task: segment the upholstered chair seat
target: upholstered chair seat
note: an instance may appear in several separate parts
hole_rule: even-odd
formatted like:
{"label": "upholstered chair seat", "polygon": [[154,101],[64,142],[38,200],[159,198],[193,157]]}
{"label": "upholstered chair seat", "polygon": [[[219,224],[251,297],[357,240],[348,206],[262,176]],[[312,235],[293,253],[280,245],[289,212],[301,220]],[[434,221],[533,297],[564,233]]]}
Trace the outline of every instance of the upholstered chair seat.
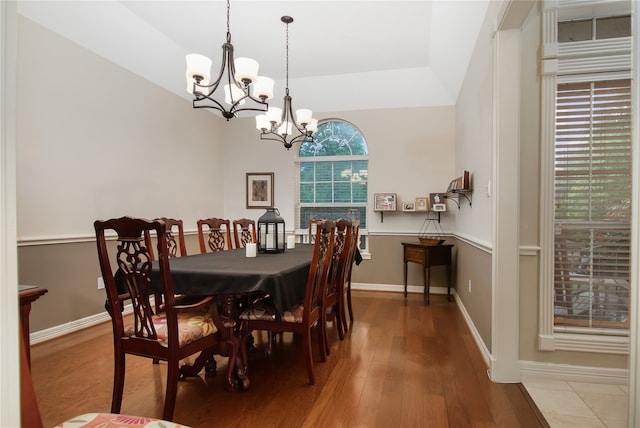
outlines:
{"label": "upholstered chair seat", "polygon": [[87,413],[73,418],[56,425],[55,428],[78,428],[101,427],[136,428],[188,428],[187,426],[178,424],[168,421],[145,417],[107,413]]}
{"label": "upholstered chair seat", "polygon": [[[195,311],[191,312],[181,312],[177,314],[178,322],[178,341],[180,348],[192,342],[217,332],[218,330],[210,313],[206,311]],[[162,313],[152,316],[152,321],[156,332],[157,340],[165,346],[168,346],[168,331],[166,313]],[[125,336],[132,336],[135,334],[133,325],[128,325],[125,331]]]}

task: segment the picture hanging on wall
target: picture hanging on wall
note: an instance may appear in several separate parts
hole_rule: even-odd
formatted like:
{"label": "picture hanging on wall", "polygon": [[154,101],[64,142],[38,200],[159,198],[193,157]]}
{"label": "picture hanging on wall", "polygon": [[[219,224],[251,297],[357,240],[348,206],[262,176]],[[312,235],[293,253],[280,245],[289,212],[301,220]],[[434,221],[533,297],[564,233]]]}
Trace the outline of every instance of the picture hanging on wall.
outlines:
{"label": "picture hanging on wall", "polygon": [[415,201],[415,210],[418,211],[428,211],[429,209],[429,198],[427,197],[417,197]]}
{"label": "picture hanging on wall", "polygon": [[374,193],[374,211],[396,211],[397,197],[397,193]]}
{"label": "picture hanging on wall", "polygon": [[261,208],[272,208],[274,203],[274,173],[246,173],[246,209]]}
{"label": "picture hanging on wall", "polygon": [[445,193],[430,193],[430,200],[431,210],[437,212],[442,212],[446,211]]}
{"label": "picture hanging on wall", "polygon": [[411,212],[416,211],[415,204],[414,202],[403,202],[402,206],[402,210],[404,211]]}

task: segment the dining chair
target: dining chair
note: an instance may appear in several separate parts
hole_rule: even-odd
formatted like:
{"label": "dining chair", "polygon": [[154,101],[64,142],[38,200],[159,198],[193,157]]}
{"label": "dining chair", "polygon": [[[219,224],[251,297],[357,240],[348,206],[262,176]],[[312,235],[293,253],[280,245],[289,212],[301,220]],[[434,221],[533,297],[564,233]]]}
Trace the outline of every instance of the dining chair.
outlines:
{"label": "dining chair", "polygon": [[[177,219],[164,217],[160,217],[155,220],[161,220],[164,222],[166,229],[165,234],[167,242],[168,252],[167,254],[169,258],[181,257],[187,255],[187,253],[183,226],[183,222],[181,219]],[[150,231],[145,231],[145,243],[148,249],[149,253],[153,260],[155,259]]]}
{"label": "dining chair", "polygon": [[317,224],[323,220],[321,219],[310,219],[308,222],[308,233],[307,240],[308,238],[308,243],[313,244],[316,236]]}
{"label": "dining chair", "polygon": [[344,289],[345,293],[343,296],[343,303],[346,299],[346,306],[347,310],[343,310],[342,315],[342,319],[343,327],[345,332],[349,330],[349,326],[346,320],[346,312],[348,311],[350,323],[353,323],[354,319],[352,305],[351,294],[352,272],[358,250],[359,228],[360,220],[355,220],[353,225],[354,229],[352,233],[353,238],[350,242],[350,247],[349,260],[346,266],[345,278],[346,280]]}
{"label": "dining chair", "polygon": [[316,324],[318,331],[318,345],[322,362],[326,362],[326,356],[324,342],[324,326],[322,322],[322,313],[333,251],[335,223],[329,219],[318,224],[317,232],[309,271],[306,283],[304,299],[284,312],[281,317],[276,316],[276,309],[268,299],[259,300],[240,314],[239,318],[241,323],[241,348],[244,358],[246,358],[247,348],[247,341],[250,331],[257,330],[264,330],[275,333],[288,332],[301,335],[306,368],[310,384],[315,384],[315,376],[313,368],[313,357],[311,341],[311,329]]}
{"label": "dining chair", "polygon": [[[94,222],[99,262],[107,295],[107,306],[112,322],[114,350],[114,377],[111,413],[119,413],[123,397],[126,354],[167,361],[166,391],[162,419],[172,420],[177,392],[177,382],[180,376],[195,375],[215,353],[229,357],[227,377],[227,387],[232,388],[234,362],[239,348],[234,332],[236,324],[233,320],[219,316],[214,298],[210,296],[190,305],[177,305],[171,280],[165,224],[159,220],[152,221],[126,217]],[[152,261],[144,239],[145,230],[157,236],[157,262]],[[155,313],[149,297],[156,291],[161,291],[164,303],[164,313]],[[123,305],[130,300],[133,313],[133,325],[127,325],[123,316]],[[200,352],[192,366],[179,366],[180,360]],[[107,245],[106,234],[116,235],[116,246]]]}
{"label": "dining chair", "polygon": [[234,220],[232,224],[233,224],[233,229],[235,245],[235,248],[245,248],[247,243],[257,243],[256,224],[254,220],[245,218],[241,218],[243,219]]}
{"label": "dining chair", "polygon": [[330,271],[325,300],[325,310],[322,311],[322,320],[325,332],[324,339],[326,354],[330,356],[330,348],[328,340],[327,328],[329,321],[329,314],[331,315],[340,340],[344,339],[344,329],[343,319],[344,303],[343,299],[346,267],[349,258],[350,242],[353,229],[351,220],[341,219],[336,222],[334,245]]}
{"label": "dining chair", "polygon": [[197,221],[198,236],[201,254],[209,252],[228,250],[232,249],[231,232],[231,224],[228,219],[214,218],[210,218],[206,219],[202,219]]}
{"label": "dining chair", "polygon": [[[177,219],[164,217],[160,217],[155,220],[162,220],[165,225],[165,233],[167,245],[167,254],[169,258],[187,256],[186,244],[184,235],[183,222],[181,219]],[[149,253],[151,260],[155,260],[155,256],[153,248],[153,243],[150,230],[144,230],[145,244]],[[157,312],[161,311],[163,307],[162,294],[160,293],[154,293],[154,304],[155,302]],[[159,363],[156,359],[153,363]]]}

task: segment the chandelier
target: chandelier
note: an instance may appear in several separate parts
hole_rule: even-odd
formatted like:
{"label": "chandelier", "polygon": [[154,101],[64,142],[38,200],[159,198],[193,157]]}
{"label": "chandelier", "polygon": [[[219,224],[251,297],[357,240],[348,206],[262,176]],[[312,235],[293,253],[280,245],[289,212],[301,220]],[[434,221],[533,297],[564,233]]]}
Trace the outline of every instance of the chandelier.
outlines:
{"label": "chandelier", "polygon": [[289,89],[289,37],[288,28],[289,24],[293,22],[293,18],[289,16],[282,16],[281,21],[286,24],[286,87],[283,108],[269,107],[266,114],[256,115],[256,128],[261,131],[260,136],[262,140],[272,140],[282,142],[285,148],[290,149],[294,143],[305,141],[313,141],[313,133],[317,128],[317,120],[312,117],[312,111],[308,109],[302,109],[296,110],[295,121],[293,116],[292,101]]}
{"label": "chandelier", "polygon": [[[211,72],[212,62],[208,57],[198,54],[186,54],[187,69],[186,73],[187,83],[187,91],[193,95],[193,108],[209,108],[218,110],[227,121],[236,116],[238,112],[248,110],[266,112],[268,108],[267,100],[273,96],[274,81],[268,77],[258,76],[259,63],[251,58],[238,58],[234,60],[234,48],[231,42],[230,23],[230,7],[229,0],[227,0],[227,26],[226,41],[222,46],[222,63],[218,77],[211,83]],[[219,101],[215,98],[217,89],[223,84],[224,101]]]}

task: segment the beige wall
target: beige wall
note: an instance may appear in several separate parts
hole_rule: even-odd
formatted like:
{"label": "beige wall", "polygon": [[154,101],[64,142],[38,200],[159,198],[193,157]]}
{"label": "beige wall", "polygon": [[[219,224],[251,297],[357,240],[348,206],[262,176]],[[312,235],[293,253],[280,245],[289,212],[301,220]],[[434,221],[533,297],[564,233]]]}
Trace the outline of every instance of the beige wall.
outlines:
{"label": "beige wall", "polygon": [[[455,116],[454,106],[336,112],[320,112],[314,115],[319,119],[339,118],[355,125],[365,137],[369,151],[369,197],[373,199],[373,193],[397,193],[399,201],[413,200],[417,197],[446,190],[449,181],[454,178]],[[228,123],[223,129],[223,140],[227,143],[224,148],[224,170],[225,174],[224,193],[225,217],[230,218],[246,217],[257,218],[265,211],[245,209],[245,173],[250,172],[275,172],[275,192],[274,201],[284,219],[289,230],[293,229],[295,189],[295,158],[297,145],[288,151],[278,142],[260,140],[253,118],[238,118]],[[368,232],[418,233],[425,216],[399,213],[385,216],[382,223],[379,214],[369,210]],[[454,229],[455,213],[443,215],[443,228],[446,232]]]}
{"label": "beige wall", "polygon": [[18,232],[19,241],[93,236],[93,220],[126,215],[146,217],[166,216],[182,218],[190,224],[202,216],[223,210],[223,161],[218,149],[222,143],[217,137],[225,121],[202,110],[194,111],[189,102],[166,91],[26,19],[19,16],[18,27],[17,186]]}
{"label": "beige wall", "polygon": [[[415,234],[414,235],[370,236],[370,243],[372,258],[368,260],[363,260],[359,266],[354,266],[352,273],[352,282],[360,284],[370,284],[396,286],[404,286],[403,242],[415,243],[419,242]],[[421,266],[415,263],[408,263],[407,278],[407,285],[423,287],[423,275]],[[445,267],[432,267],[430,287],[447,287]],[[452,250],[453,263],[451,274],[451,287],[455,289],[456,279],[456,246]],[[455,240],[447,237],[446,244],[455,244]]]}
{"label": "beige wall", "polygon": [[[492,332],[491,317],[492,297],[492,267],[491,253],[468,242],[457,240],[456,245],[457,249],[456,290],[468,313],[473,320],[474,325],[486,348],[491,352],[492,346]],[[471,290],[469,290],[469,282],[471,282]]]}

